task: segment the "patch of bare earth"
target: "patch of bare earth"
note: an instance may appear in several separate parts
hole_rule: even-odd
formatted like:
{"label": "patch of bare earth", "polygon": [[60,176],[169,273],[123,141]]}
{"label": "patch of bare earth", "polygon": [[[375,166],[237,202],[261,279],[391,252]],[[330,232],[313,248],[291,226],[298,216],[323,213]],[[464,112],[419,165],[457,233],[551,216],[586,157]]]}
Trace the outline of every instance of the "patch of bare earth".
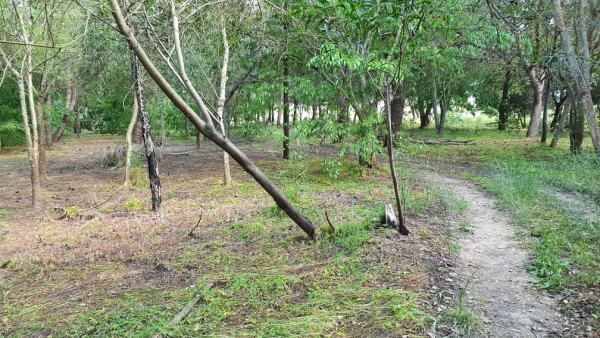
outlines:
{"label": "patch of bare earth", "polygon": [[463,198],[469,202],[470,207],[462,216],[470,225],[471,232],[458,238],[460,263],[456,270],[463,286],[470,280],[465,296],[467,307],[481,315],[483,320],[489,327],[489,331],[476,333],[475,336],[504,337],[553,337],[562,336],[566,320],[557,309],[556,300],[545,293],[535,289],[533,285],[534,277],[525,271],[529,255],[517,239],[506,214],[496,209],[497,201],[475,185],[466,181],[429,173],[428,178],[446,189],[451,190],[456,198]]}

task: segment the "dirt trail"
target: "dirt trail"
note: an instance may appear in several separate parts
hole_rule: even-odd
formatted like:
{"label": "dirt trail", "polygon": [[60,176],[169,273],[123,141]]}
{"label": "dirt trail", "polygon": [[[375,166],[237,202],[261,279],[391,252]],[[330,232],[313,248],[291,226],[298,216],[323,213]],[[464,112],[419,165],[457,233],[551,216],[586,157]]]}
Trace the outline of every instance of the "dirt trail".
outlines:
{"label": "dirt trail", "polygon": [[528,255],[514,235],[514,231],[506,215],[495,208],[497,201],[472,183],[431,173],[431,178],[452,191],[456,198],[463,198],[470,202],[470,206],[463,216],[470,225],[471,232],[459,238],[460,252],[459,274],[464,285],[468,278],[474,275],[467,290],[467,307],[479,313],[488,325],[490,330],[482,336],[497,337],[556,337],[561,335],[564,317],[557,311],[556,300],[534,289],[531,283],[535,278],[524,270]]}

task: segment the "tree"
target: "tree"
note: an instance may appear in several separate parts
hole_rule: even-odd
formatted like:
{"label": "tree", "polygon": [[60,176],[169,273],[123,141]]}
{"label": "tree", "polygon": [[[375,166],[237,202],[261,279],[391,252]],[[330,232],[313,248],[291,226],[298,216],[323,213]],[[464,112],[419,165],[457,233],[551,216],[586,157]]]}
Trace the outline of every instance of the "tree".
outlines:
{"label": "tree", "polygon": [[[599,18],[600,3],[593,1],[588,2],[588,7],[589,18],[585,14],[585,1],[581,0],[571,4],[575,9],[576,14],[575,19],[577,23],[572,29],[567,29],[564,17],[562,3],[560,0],[553,0],[554,16],[556,26],[560,33],[563,49],[564,57],[562,61],[565,63],[568,70],[568,84],[571,88],[570,93],[574,95],[575,110],[581,125],[583,124],[583,115],[587,118],[588,125],[593,145],[596,153],[600,158],[600,132],[591,94],[590,75],[590,49],[597,50],[598,46],[598,28],[596,24],[587,25],[589,19],[595,21]],[[579,53],[577,53],[570,34],[570,31],[576,32],[579,43]],[[580,152],[580,144],[570,149],[574,152]]]}
{"label": "tree", "polygon": [[[256,180],[275,201],[277,205],[311,237],[313,236],[316,229],[312,223],[310,222],[294,208],[282,192],[262,173],[258,167],[224,135],[216,130],[210,120],[211,117],[201,97],[195,98],[205,119],[204,121],[183,99],[175,90],[156,67],[134,34],[130,26],[126,23],[117,0],[111,0],[112,13],[120,32],[127,40],[131,48],[135,53],[148,73],[159,87],[173,103],[190,121],[200,133],[220,147],[236,160],[249,174],[253,176]],[[176,37],[174,42],[179,43],[179,41]],[[180,52],[178,58],[183,58]],[[176,28],[174,33],[177,34]]]}

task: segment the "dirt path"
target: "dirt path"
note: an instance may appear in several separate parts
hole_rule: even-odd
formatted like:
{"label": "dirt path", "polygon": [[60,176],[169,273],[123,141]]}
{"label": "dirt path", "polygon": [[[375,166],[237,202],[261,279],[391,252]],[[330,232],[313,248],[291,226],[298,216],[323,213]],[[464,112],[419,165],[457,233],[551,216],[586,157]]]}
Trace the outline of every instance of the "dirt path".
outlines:
{"label": "dirt path", "polygon": [[456,198],[463,198],[470,202],[470,206],[463,216],[470,225],[471,232],[459,238],[458,243],[460,247],[460,262],[458,272],[464,285],[468,278],[474,275],[467,290],[467,306],[481,315],[490,328],[484,336],[495,337],[559,337],[566,319],[558,312],[555,300],[534,289],[531,283],[535,278],[523,269],[529,255],[520,245],[506,215],[495,208],[497,201],[471,182],[432,174],[431,178],[452,191]]}

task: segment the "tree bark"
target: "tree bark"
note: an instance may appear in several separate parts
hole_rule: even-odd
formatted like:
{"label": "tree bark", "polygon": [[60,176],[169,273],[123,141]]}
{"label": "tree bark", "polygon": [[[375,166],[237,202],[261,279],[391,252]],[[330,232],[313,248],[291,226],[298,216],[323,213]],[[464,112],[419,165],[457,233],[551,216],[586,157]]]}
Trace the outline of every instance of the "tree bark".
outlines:
{"label": "tree bark", "polygon": [[125,168],[124,186],[130,186],[131,184],[130,180],[131,162],[131,156],[133,144],[133,130],[136,123],[138,119],[138,115],[139,107],[136,94],[134,95],[134,99],[132,116],[126,133],[126,145]]}
{"label": "tree bark", "polygon": [[72,86],[73,85],[68,85],[67,90],[65,102],[65,108],[66,112],[63,116],[61,125],[55,132],[52,137],[53,142],[59,142],[66,128],[70,124],[69,116],[72,115],[77,99],[77,89]]}
{"label": "tree bark", "polygon": [[539,133],[540,122],[543,102],[543,98],[544,80],[538,80],[537,70],[535,66],[534,66],[527,63],[524,65],[524,69],[528,77],[531,87],[533,91],[533,99],[532,108],[530,116],[530,120],[527,132],[525,137],[537,137]]}
{"label": "tree bark", "polygon": [[289,159],[289,152],[290,154],[289,145],[289,138],[290,134],[289,123],[290,125],[289,98],[288,94],[289,88],[289,72],[287,64],[287,57],[284,57],[283,64],[283,74],[284,78],[283,83],[283,131],[284,135],[283,146],[283,159]]}
{"label": "tree bark", "polygon": [[148,175],[150,183],[152,206],[152,211],[159,211],[162,202],[160,176],[158,170],[158,161],[156,155],[154,143],[151,137],[151,126],[149,116],[146,109],[143,93],[143,88],[142,79],[137,56],[132,48],[131,55],[132,71],[136,96],[140,113],[140,123],[142,127],[143,137],[146,153],[148,169]]}
{"label": "tree bark", "polygon": [[277,186],[276,187],[244,153],[226,138],[222,135],[211,125],[201,119],[194,111],[177,93],[157,69],[147,55],[135,37],[132,31],[126,24],[117,1],[118,0],[110,0],[114,18],[120,31],[127,39],[131,47],[139,58],[149,74],[160,88],[169,98],[173,103],[194,125],[196,129],[221,148],[229,153],[239,165],[247,171],[265,190],[273,198],[276,203],[309,237],[313,237],[316,230],[315,226],[302,215],[289,201]]}

